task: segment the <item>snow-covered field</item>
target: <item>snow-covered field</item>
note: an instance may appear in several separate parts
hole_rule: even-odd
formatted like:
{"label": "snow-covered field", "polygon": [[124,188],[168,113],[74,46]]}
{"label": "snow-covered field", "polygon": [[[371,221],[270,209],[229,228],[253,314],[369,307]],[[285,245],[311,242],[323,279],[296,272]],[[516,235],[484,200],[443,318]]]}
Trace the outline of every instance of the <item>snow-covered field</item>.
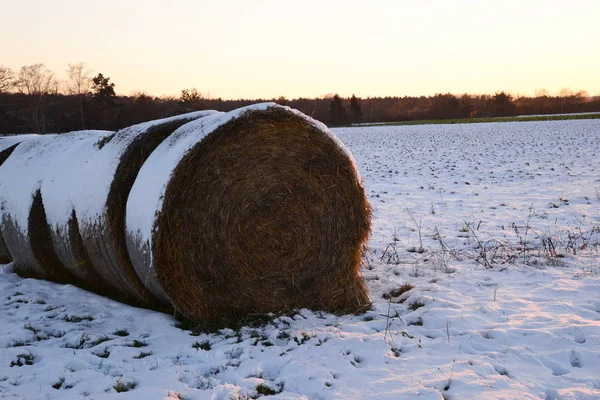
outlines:
{"label": "snow-covered field", "polygon": [[20,278],[10,272],[10,264],[0,274],[0,398],[50,399],[107,398],[157,399],[245,399],[274,394],[273,399],[600,399],[600,120],[354,128],[334,130],[354,154],[374,210],[373,231],[363,273],[375,305],[366,314],[337,316],[304,310],[290,316],[279,317],[264,326],[195,335],[179,328],[171,316],[123,305],[71,286]]}

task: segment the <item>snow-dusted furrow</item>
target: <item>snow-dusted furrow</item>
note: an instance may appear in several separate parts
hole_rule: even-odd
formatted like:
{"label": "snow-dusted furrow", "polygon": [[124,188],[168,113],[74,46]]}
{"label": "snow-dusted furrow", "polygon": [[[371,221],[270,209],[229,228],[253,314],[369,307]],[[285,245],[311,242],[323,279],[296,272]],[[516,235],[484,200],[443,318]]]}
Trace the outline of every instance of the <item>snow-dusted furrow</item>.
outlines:
{"label": "snow-dusted furrow", "polygon": [[250,327],[195,334],[179,328],[171,316],[126,306],[74,287],[17,277],[8,265],[0,275],[0,397],[38,399],[120,398],[143,399],[245,399],[269,395],[279,399],[600,399],[600,158],[600,120],[430,126],[350,128],[333,130],[353,153],[374,209],[373,231],[363,273],[374,302],[372,310],[362,315],[337,316],[304,310]]}

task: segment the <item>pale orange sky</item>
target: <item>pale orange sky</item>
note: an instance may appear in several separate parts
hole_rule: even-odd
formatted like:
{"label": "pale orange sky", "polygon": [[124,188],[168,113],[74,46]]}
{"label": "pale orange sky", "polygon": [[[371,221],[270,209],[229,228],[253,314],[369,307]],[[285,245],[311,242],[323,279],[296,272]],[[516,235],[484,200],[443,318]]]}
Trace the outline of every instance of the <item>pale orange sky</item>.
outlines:
{"label": "pale orange sky", "polygon": [[554,94],[564,88],[587,91],[591,95],[600,95],[600,0],[527,0],[515,1],[455,0],[369,1],[333,0],[275,1],[111,0],[92,2],[77,0],[2,0],[2,22],[0,26],[0,63],[16,70],[22,66],[42,62],[62,78],[68,63],[85,62],[95,72],[110,76],[120,94],[142,91],[155,95],[179,95],[181,89],[194,87],[212,97],[234,98],[313,97],[336,92],[344,96],[382,96],[427,95],[439,92],[465,93],[493,93],[502,89],[513,94],[533,95],[536,90],[544,88]]}

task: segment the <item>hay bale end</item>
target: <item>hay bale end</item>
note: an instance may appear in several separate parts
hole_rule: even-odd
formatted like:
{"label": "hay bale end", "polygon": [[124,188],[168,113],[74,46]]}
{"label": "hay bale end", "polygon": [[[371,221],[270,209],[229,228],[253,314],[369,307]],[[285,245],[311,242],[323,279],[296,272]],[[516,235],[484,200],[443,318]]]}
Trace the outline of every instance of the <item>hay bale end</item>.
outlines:
{"label": "hay bale end", "polygon": [[156,297],[166,299],[180,312],[192,319],[213,319],[238,318],[249,314],[284,311],[304,307],[338,312],[361,310],[369,304],[368,294],[359,272],[363,246],[370,232],[370,208],[352,156],[342,143],[322,124],[294,110],[269,103],[247,107],[187,124],[176,131],[160,145],[144,164],[132,189],[127,205],[127,244],[130,256],[140,278]]}

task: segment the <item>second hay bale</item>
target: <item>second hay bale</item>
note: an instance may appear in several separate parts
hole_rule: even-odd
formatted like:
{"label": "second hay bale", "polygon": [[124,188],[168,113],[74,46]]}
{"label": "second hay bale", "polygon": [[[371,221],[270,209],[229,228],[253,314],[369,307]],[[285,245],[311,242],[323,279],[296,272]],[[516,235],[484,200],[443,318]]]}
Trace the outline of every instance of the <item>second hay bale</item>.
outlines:
{"label": "second hay bale", "polygon": [[[79,175],[81,179],[78,183],[82,194],[75,199],[74,209],[82,247],[86,250],[91,269],[83,279],[88,282],[98,280],[113,293],[131,300],[150,304],[154,301],[135,272],[129,260],[125,242],[125,209],[129,192],[143,163],[156,147],[178,127],[190,121],[215,113],[214,111],[199,111],[172,117],[143,123],[123,129],[102,141],[99,150],[91,155]],[[66,240],[72,240],[74,236],[69,236]]]}

